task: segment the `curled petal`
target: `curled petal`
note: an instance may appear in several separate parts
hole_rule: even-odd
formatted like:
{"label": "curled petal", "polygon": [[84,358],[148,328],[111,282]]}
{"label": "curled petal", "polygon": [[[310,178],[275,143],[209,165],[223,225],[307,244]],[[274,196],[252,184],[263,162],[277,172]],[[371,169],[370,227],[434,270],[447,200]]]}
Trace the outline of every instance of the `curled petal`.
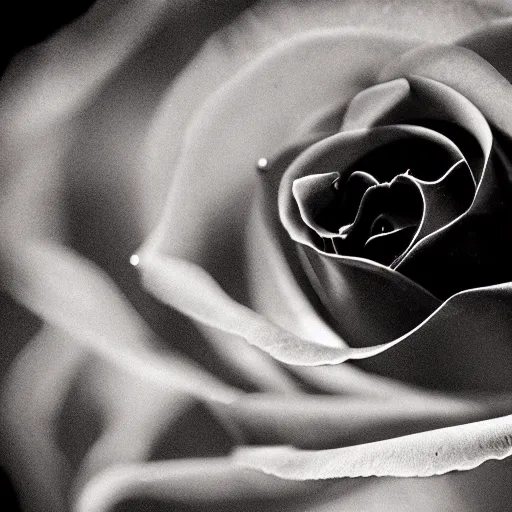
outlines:
{"label": "curled petal", "polygon": [[[227,259],[222,255],[228,245],[210,245],[204,252],[205,234],[215,231],[215,222],[221,222],[226,233],[226,197],[240,197],[248,193],[255,181],[255,162],[263,155],[274,154],[279,148],[280,142],[290,137],[302,120],[321,108],[349,97],[367,83],[380,66],[380,62],[402,52],[415,43],[373,34],[367,38],[364,32],[340,29],[319,31],[297,37],[264,55],[239,73],[215,94],[198,112],[187,132],[184,148],[176,170],[172,190],[163,219],[139,252],[145,285],[172,306],[209,325],[242,335],[258,346],[274,347],[272,352],[287,360],[298,362],[304,359],[304,353],[316,349],[271,325],[240,304],[227,297],[217,284],[193,264],[198,263],[215,276],[219,273],[219,262]],[[231,240],[241,239],[248,210],[237,209],[241,214],[229,220]],[[313,91],[307,85],[307,77],[317,73],[328,68],[332,76],[324,76],[320,86]],[[280,113],[280,123],[267,131],[267,120],[275,117],[276,107]],[[292,343],[303,356],[285,357],[286,347]],[[225,280],[225,274],[218,276],[229,293],[234,279]],[[189,215],[190,197],[202,197],[201,201],[194,201],[194,215]],[[320,361],[331,360],[318,352],[313,359]],[[172,273],[182,268],[186,280]],[[228,139],[230,152],[223,151],[223,141]],[[211,211],[218,212],[219,219],[212,222]],[[315,341],[320,345],[333,342],[320,338]],[[184,258],[192,263],[188,266],[175,258]],[[187,278],[189,283],[194,282],[194,290],[188,289]],[[331,61],[336,62],[335,66],[326,65]],[[232,277],[233,268],[226,274]]]}
{"label": "curled petal", "polygon": [[[394,143],[408,143],[420,141],[428,146],[432,145],[440,149],[442,158],[447,168],[465,158],[457,146],[445,136],[434,131],[419,126],[403,125],[392,125],[371,130],[367,129],[355,130],[339,133],[326,138],[314,144],[300,155],[291,165],[282,176],[279,191],[279,211],[281,220],[293,239],[302,244],[315,247],[315,239],[311,236],[309,227],[304,222],[304,216],[302,212],[306,213],[307,209],[302,200],[298,200],[295,192],[292,193],[294,185],[297,193],[305,187],[296,184],[303,178],[309,179],[312,172],[316,175],[332,174],[334,168],[340,175],[340,188],[342,188],[351,174],[349,167],[369,151]],[[270,169],[269,172],[281,173],[279,169]]]}
{"label": "curled petal", "polygon": [[478,108],[463,95],[443,83],[421,76],[411,74],[404,78],[399,78],[378,84],[359,93],[351,102],[343,119],[343,130],[350,130],[397,124],[410,123],[431,128],[443,134],[455,143],[462,153],[474,175],[476,182],[480,180],[490,155],[493,139],[488,123]]}

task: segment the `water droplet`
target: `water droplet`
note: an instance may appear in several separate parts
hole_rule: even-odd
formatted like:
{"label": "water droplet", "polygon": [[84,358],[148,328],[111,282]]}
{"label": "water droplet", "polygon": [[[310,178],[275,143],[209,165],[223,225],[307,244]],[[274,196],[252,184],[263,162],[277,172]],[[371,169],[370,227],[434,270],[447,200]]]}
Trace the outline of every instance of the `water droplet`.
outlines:
{"label": "water droplet", "polygon": [[135,255],[130,256],[130,260],[129,260],[131,265],[136,266],[138,265],[140,260],[138,255],[134,254]]}
{"label": "water droplet", "polygon": [[260,158],[257,163],[257,167],[260,172],[266,170],[268,166],[268,160],[265,158]]}

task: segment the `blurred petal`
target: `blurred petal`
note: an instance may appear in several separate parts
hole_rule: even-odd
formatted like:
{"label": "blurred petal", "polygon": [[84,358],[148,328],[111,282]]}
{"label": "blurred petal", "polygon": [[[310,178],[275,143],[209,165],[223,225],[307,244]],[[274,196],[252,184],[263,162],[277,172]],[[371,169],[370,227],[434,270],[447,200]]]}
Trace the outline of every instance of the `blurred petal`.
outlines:
{"label": "blurred petal", "polygon": [[467,398],[423,392],[414,394],[398,394],[392,398],[372,397],[301,395],[290,397],[284,402],[277,396],[269,394],[249,394],[227,405],[216,405],[217,409],[224,412],[238,424],[252,444],[290,444],[301,448],[318,449],[379,440],[467,422],[485,419],[509,412],[512,404],[512,397],[502,396]]}
{"label": "blurred petal", "polygon": [[[97,473],[112,465],[117,464],[147,460],[158,437],[163,431],[167,430],[183,416],[185,410],[190,407],[193,400],[190,396],[173,389],[141,379],[139,375],[131,374],[100,357],[91,357],[92,361],[85,367],[80,383],[92,403],[99,408],[104,417],[101,431],[80,462],[73,484],[73,493],[79,491],[86,482]],[[67,429],[80,427],[70,424]]]}
{"label": "blurred petal", "polygon": [[61,122],[77,111],[94,93],[100,85],[157,26],[159,20],[168,8],[166,2],[134,1],[114,5],[110,2],[97,1],[86,14],[45,42],[20,54],[13,62],[3,79],[0,93],[2,129],[13,133],[45,129],[57,122]]}
{"label": "blurred petal", "polygon": [[23,510],[52,510],[62,512],[66,510],[65,490],[69,469],[67,461],[57,446],[53,433],[55,420],[77,368],[83,364],[86,353],[82,347],[69,342],[65,334],[56,329],[45,327],[38,334],[21,352],[11,368],[3,384],[1,417],[9,466],[20,494]]}
{"label": "blurred petal", "polygon": [[328,492],[325,500],[318,504],[306,507],[300,512],[328,512],[341,511],[380,512],[384,510],[398,512],[453,512],[467,512],[472,509],[467,507],[471,502],[466,503],[461,500],[452,484],[441,477],[426,479],[408,479],[407,481],[399,479],[369,479],[362,485],[349,492],[340,492],[336,497],[335,487]]}
{"label": "blurred petal", "polygon": [[[216,397],[220,400],[232,400],[238,393],[177,354],[160,352],[154,344],[154,336],[130,305],[120,294],[108,277],[90,263],[62,247],[41,243],[30,244],[27,240],[18,254],[18,271],[21,277],[13,288],[14,294],[33,311],[52,324],[67,332],[82,345],[129,372],[133,372],[148,380],[199,396]],[[18,285],[26,282],[27,288]]]}
{"label": "blurred petal", "polygon": [[278,501],[287,498],[298,498],[317,489],[318,485],[288,482],[252,471],[244,470],[234,464],[231,458],[210,458],[146,463],[137,465],[122,465],[111,468],[90,481],[82,493],[76,505],[75,512],[105,512],[124,499],[140,496],[147,498],[151,497],[195,505],[212,505],[217,502],[226,503],[234,500],[239,501],[241,506],[253,499]]}
{"label": "blurred petal", "polygon": [[[130,144],[145,137],[146,123],[160,96],[142,88],[132,75],[111,76],[134,49],[165,26],[165,21],[179,11],[183,17],[194,18],[181,2],[113,6],[102,2],[81,20],[36,51],[30,50],[11,70],[3,94],[4,135],[15,136],[7,141],[4,159],[12,172],[5,190],[9,199],[2,204],[2,255],[6,257],[11,280],[8,285],[17,298],[56,325],[64,341],[53,352],[51,344],[26,350],[32,356],[21,362],[20,381],[14,380],[13,406],[20,405],[11,416],[28,453],[42,455],[33,467],[35,478],[41,480],[41,499],[34,498],[32,506],[45,508],[42,499],[57,495],[47,508],[58,511],[60,458],[53,441],[49,417],[54,415],[83,352],[92,353],[98,362],[97,377],[105,380],[105,387],[117,384],[114,392],[102,394],[100,381],[93,395],[105,408],[112,423],[95,445],[83,467],[85,479],[106,465],[144,457],[147,446],[171,411],[165,410],[167,396],[169,407],[179,414],[182,391],[201,398],[228,401],[240,394],[180,357],[157,350],[153,335],[113,282],[96,267],[63,246],[67,198],[61,196],[61,188],[72,170],[79,169],[74,179],[83,185],[75,193],[85,193],[102,224],[109,224],[121,210],[125,227],[132,235],[127,243],[135,245],[138,241],[140,225],[147,227],[161,203],[153,197],[160,197],[167,188],[167,168],[153,169],[152,179],[142,172],[140,182],[132,178],[145,156],[136,155],[142,144]],[[491,16],[489,9],[477,9],[473,4],[444,7],[437,2],[426,5],[423,1],[393,8],[359,0],[302,8],[272,9],[271,24],[290,26],[291,33],[313,25],[338,23],[332,15],[336,11],[346,23],[376,25],[408,34],[419,13],[424,21],[416,32],[422,37],[448,40],[482,24],[482,15]],[[233,69],[228,62],[234,51],[221,42],[217,61],[209,53],[195,76],[200,78],[198,86],[190,87],[185,77],[181,83],[193,97],[186,96],[184,110],[195,108],[199,101],[193,94],[205,84],[213,88]],[[92,233],[95,227],[79,225],[72,236],[80,249],[97,243],[92,252],[119,280],[124,276],[111,270],[117,265],[116,239],[105,245]],[[294,389],[276,365],[261,363],[253,351],[240,367],[262,369],[272,389]],[[153,61],[168,70],[167,61],[160,61],[161,54],[142,53],[130,65],[140,70],[146,84],[165,82],[173,75],[160,74],[158,65],[149,68],[139,61]],[[232,489],[225,483],[241,474],[239,469],[229,470],[229,479],[222,480],[222,470],[214,462],[204,476],[204,486],[221,484],[204,499]],[[248,38],[235,69],[253,54],[254,33],[234,28],[228,42]],[[136,197],[145,197],[143,209],[128,201],[117,206],[116,214],[108,210],[135,183]],[[141,464],[128,485],[149,487],[161,475],[149,475]],[[183,477],[182,496],[197,492],[196,465]],[[80,126],[67,122],[100,93],[101,98]],[[231,273],[231,286],[227,281],[220,282],[243,303],[244,297],[236,296],[240,281]],[[109,77],[112,84],[126,83],[127,94],[121,99],[116,94],[124,85],[99,90]],[[183,49],[173,38],[169,53],[181,62]],[[339,345],[339,339],[327,328],[322,330],[327,345]],[[128,403],[122,403],[122,397],[137,406],[141,418],[130,419]],[[269,480],[264,478],[255,495],[266,494]],[[176,112],[178,132],[189,117]],[[108,504],[111,489],[98,483]],[[264,48],[272,37],[265,30],[260,42]],[[211,261],[220,266],[222,259],[215,250]],[[202,251],[218,234],[214,232],[200,249]],[[233,495],[250,494],[244,485]],[[191,23],[201,35],[204,25]],[[145,389],[138,397],[135,381]],[[303,12],[298,22],[289,13]],[[48,374],[37,371],[45,361]],[[265,14],[268,4],[264,3],[257,12]],[[272,36],[279,40],[282,36],[278,28]],[[181,135],[171,141],[178,148]],[[442,9],[444,23],[440,26],[438,20]],[[102,159],[102,165],[84,166]],[[33,77],[23,73],[35,69]],[[209,464],[201,460],[199,470]],[[262,479],[251,471],[250,478]],[[164,143],[158,151],[168,151]]]}

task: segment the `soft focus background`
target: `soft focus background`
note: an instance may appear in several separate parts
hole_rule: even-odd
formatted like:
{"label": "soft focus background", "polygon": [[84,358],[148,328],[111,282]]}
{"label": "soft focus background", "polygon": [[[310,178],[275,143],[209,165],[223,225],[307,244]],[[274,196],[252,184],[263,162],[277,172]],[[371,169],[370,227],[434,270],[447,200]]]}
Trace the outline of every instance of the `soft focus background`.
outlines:
{"label": "soft focus background", "polygon": [[[0,54],[0,74],[3,74],[11,59],[20,51],[44,40],[60,28],[84,13],[93,2],[88,0],[67,3],[57,2],[42,2],[31,1],[22,3],[4,4],[2,17],[3,23],[3,48]],[[37,328],[38,321],[29,315],[2,290],[0,297],[0,318],[2,318],[2,348],[0,362],[0,375],[4,376],[6,369],[12,358],[26,340],[22,333]],[[0,503],[9,510],[20,510],[18,500],[9,477],[4,468],[0,468]]]}
{"label": "soft focus background", "polygon": [[[3,225],[8,235],[14,231],[19,245],[36,235],[54,248],[67,247],[79,256],[96,287],[75,277],[73,263],[68,274],[53,275],[52,259],[32,250],[34,273],[34,281],[18,284],[28,303],[51,303],[74,321],[77,317],[77,333],[89,311],[102,313],[95,325],[137,335],[165,354],[171,349],[192,359],[231,386],[250,391],[264,388],[236,364],[237,358],[208,343],[205,333],[141,289],[137,270],[128,261],[157,221],[170,184],[172,164],[185,126],[193,110],[226,79],[263,50],[290,35],[316,27],[334,26],[371,27],[434,42],[450,42],[511,12],[508,2],[326,0],[318,1],[222,1],[99,2],[91,13],[69,26],[92,2],[53,3],[25,3],[3,17],[5,27],[16,27],[7,39],[2,68],[21,50],[42,41],[62,27],[67,27],[51,44],[22,51],[5,73],[1,89]],[[25,365],[7,387],[17,400],[9,406],[20,415],[19,436],[2,437],[4,463],[20,482],[28,482],[22,492],[31,500],[31,510],[66,510],[67,495],[95,474],[117,462],[220,456],[229,454],[239,434],[201,403],[190,404],[180,393],[170,399],[119,368],[99,349],[84,346],[47,320],[43,321],[11,297],[7,290],[17,286],[10,259],[17,250],[5,245],[2,257],[1,333],[0,374],[3,378],[24,347],[32,340],[33,351],[25,354]],[[359,491],[359,482],[328,487],[321,502],[307,510],[382,510],[384,500],[399,501],[404,510],[468,510],[505,510],[511,496],[506,484],[512,476],[509,463],[490,463],[464,476],[426,481],[379,481],[368,491]],[[152,499],[125,503],[124,510],[168,510],[165,500]],[[92,450],[112,417],[126,428]],[[237,299],[245,301],[243,273],[232,286]],[[214,510],[206,490],[204,501],[184,500],[205,510]],[[216,500],[218,510],[241,510],[239,503]],[[5,475],[0,475],[1,501],[11,490]],[[229,258],[242,260],[242,244],[233,244]],[[189,494],[206,486],[206,480],[188,484]],[[211,243],[222,243],[228,232],[211,234]],[[38,288],[40,274],[56,285]],[[259,510],[268,510],[275,500],[258,502]],[[111,294],[129,302],[128,309],[111,298]],[[230,262],[226,260],[218,271],[228,273]],[[167,408],[176,410],[176,416],[160,413]],[[286,387],[287,378],[276,377],[276,381]],[[169,149],[168,140],[175,140],[175,147]],[[30,488],[29,481],[43,482]],[[77,303],[69,298],[76,292]],[[55,408],[60,414],[50,418]],[[424,509],[417,503],[427,501]]]}

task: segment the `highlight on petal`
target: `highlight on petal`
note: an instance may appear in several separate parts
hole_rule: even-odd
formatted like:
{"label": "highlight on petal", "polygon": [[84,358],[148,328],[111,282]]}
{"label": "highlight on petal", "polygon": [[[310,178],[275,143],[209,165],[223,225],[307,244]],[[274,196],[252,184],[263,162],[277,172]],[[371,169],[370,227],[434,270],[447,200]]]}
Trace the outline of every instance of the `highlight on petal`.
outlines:
{"label": "highlight on petal", "polygon": [[385,476],[406,477],[424,477],[443,474],[452,471],[459,471],[472,469],[490,459],[504,459],[512,453],[512,415],[504,417],[435,430],[377,442],[329,450],[309,451],[285,447],[239,448],[234,455],[235,459],[239,466],[258,470],[287,479],[296,480],[312,480],[349,477]]}
{"label": "highlight on petal", "polygon": [[[270,322],[265,318],[230,298],[211,277],[200,267],[184,260],[158,257],[149,253],[141,256],[140,268],[145,285],[161,300],[190,317],[209,326],[243,337],[251,344],[261,349],[280,361],[288,364],[311,365],[336,364],[352,359],[370,357],[383,351],[401,341],[400,339],[384,344],[364,348],[334,347],[322,344],[322,339],[308,340],[300,338]],[[190,289],[190,283],[194,283],[194,289]]]}
{"label": "highlight on petal", "polygon": [[260,198],[255,198],[254,205],[247,229],[247,256],[248,278],[256,284],[251,289],[251,302],[254,309],[279,326],[297,336],[309,340],[321,339],[325,345],[336,347],[345,346],[344,342],[334,330],[330,328],[315,308],[310,297],[305,294],[300,282],[292,271],[288,262],[289,253],[285,253],[271,230],[266,228],[263,205]]}
{"label": "highlight on petal", "polygon": [[[195,396],[207,396],[214,399],[231,401],[239,392],[218,380],[184,357],[173,353],[166,353],[157,349],[154,335],[107,276],[91,263],[61,246],[26,240],[23,247],[19,252],[18,271],[21,279],[13,286],[13,292],[20,301],[47,321],[68,333],[82,345],[105,358],[130,373],[135,373],[148,380],[158,382],[163,386],[191,393]],[[27,282],[27,287],[19,285]]]}

